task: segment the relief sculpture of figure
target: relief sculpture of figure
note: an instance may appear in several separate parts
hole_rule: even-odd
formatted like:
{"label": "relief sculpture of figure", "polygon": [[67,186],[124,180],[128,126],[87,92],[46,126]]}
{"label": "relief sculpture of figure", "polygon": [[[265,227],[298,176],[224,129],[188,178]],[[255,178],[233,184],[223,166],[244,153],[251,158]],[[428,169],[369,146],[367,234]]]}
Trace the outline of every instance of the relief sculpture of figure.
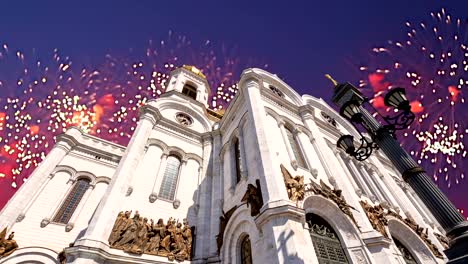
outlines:
{"label": "relief sculpture of figure", "polygon": [[161,238],[163,238],[165,233],[165,226],[163,220],[164,219],[159,219],[157,224],[156,225],[152,225],[151,229],[152,229],[151,233],[151,237],[146,247],[146,252],[151,253],[158,253],[159,248],[160,246]]}
{"label": "relief sculpture of figure", "polygon": [[138,211],[136,211],[134,217],[128,221],[126,227],[123,229],[125,230],[120,240],[115,243],[115,247],[122,249],[127,250],[131,248],[132,244],[137,238],[138,234],[137,235],[139,224],[139,220],[140,216]]}
{"label": "relief sculpture of figure", "polygon": [[13,253],[18,247],[18,246],[17,242],[13,239],[14,237],[14,232],[11,232],[9,236],[5,239],[6,234],[7,232],[7,228],[4,228],[0,234],[0,258],[5,257]]}
{"label": "relief sculpture of figure", "polygon": [[132,211],[126,211],[125,214],[122,210],[118,215],[117,219],[114,224],[111,234],[108,241],[109,241],[109,245],[113,246],[121,237],[122,234],[130,218],[131,212]]}
{"label": "relief sculpture of figure", "polygon": [[256,188],[253,184],[248,184],[246,192],[241,200],[241,202],[246,202],[248,207],[250,204],[251,210],[251,216],[255,216],[259,214],[260,210],[263,205],[263,201],[261,189],[260,184],[260,182],[257,178],[256,183]]}
{"label": "relief sculpture of figure", "polygon": [[[135,254],[150,254],[167,257],[171,261],[175,260],[182,261],[191,259],[193,240],[192,228],[189,224],[187,219],[183,219],[183,224],[171,217],[165,226],[163,219],[159,219],[156,225],[153,220],[142,216],[136,211],[134,216],[130,219],[131,211],[120,212],[116,219],[111,233],[109,237],[109,243],[112,248],[123,250],[125,252]],[[5,244],[3,239],[0,244],[1,245]],[[3,238],[7,230],[4,230]]]}
{"label": "relief sculpture of figure", "polygon": [[289,172],[284,165],[281,164],[280,167],[283,177],[287,190],[288,196],[290,200],[296,202],[304,199],[304,176],[297,176],[293,177]]}

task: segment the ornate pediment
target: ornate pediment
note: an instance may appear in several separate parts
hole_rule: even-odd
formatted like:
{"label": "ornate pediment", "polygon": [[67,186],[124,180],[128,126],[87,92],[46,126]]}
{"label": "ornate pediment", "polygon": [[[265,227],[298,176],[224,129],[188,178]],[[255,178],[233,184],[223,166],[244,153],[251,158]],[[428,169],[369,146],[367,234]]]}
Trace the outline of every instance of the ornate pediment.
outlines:
{"label": "ornate pediment", "polygon": [[193,230],[189,225],[187,219],[184,219],[182,224],[177,219],[170,218],[165,225],[163,219],[159,219],[157,223],[145,217],[141,217],[137,210],[132,218],[131,211],[126,211],[118,214],[108,241],[111,248],[120,249],[128,253],[137,254],[151,254],[166,257],[170,260],[184,261],[185,260],[191,260],[192,256],[193,236]]}

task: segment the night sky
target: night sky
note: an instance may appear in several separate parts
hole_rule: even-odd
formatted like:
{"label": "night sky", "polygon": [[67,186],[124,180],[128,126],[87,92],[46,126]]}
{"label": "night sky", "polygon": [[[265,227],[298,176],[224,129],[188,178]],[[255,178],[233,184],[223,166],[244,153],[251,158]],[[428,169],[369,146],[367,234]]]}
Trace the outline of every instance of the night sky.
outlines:
{"label": "night sky", "polygon": [[[454,17],[467,21],[468,1],[368,1],[237,1],[140,1],[76,1],[72,3],[65,1],[13,1],[0,4],[0,42],[25,52],[33,50],[38,57],[46,57],[56,48],[72,59],[75,65],[100,65],[106,53],[124,57],[134,50],[145,50],[149,40],[158,41],[167,38],[169,31],[186,36],[194,43],[203,43],[208,40],[216,47],[226,47],[239,61],[248,61],[250,66],[262,67],[268,65],[267,70],[276,74],[300,93],[307,93],[330,101],[332,90],[329,81],[322,76],[327,72],[340,81],[349,81],[357,85],[361,77],[358,66],[369,61],[372,48],[384,44],[389,40],[404,39],[406,35],[405,22],[410,21],[415,22],[430,21],[430,13],[439,11],[443,8]],[[453,183],[450,189],[444,183],[440,185],[459,208],[468,209],[465,193],[468,183],[462,178],[458,184]],[[456,159],[461,170],[466,171],[466,157]],[[0,197],[0,208],[7,198]],[[7,65],[0,65],[0,70],[6,70]],[[180,65],[193,63],[180,61]],[[0,98],[4,96],[0,89]],[[466,129],[466,122],[461,124]]]}

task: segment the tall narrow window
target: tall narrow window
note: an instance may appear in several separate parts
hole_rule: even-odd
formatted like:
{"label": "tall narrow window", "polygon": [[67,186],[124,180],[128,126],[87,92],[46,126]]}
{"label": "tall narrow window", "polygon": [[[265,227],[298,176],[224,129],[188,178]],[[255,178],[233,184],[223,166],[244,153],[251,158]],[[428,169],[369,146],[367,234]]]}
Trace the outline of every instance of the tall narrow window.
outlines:
{"label": "tall narrow window", "polygon": [[64,201],[56,214],[53,219],[53,222],[67,224],[72,216],[77,207],[86,191],[89,187],[90,183],[89,179],[82,178],[76,182]]}
{"label": "tall narrow window", "polygon": [[177,182],[181,163],[180,159],[173,155],[169,155],[171,156],[168,156],[165,170],[159,193],[159,197],[165,199],[169,200],[173,200],[174,199]]}
{"label": "tall narrow window", "polygon": [[339,238],[331,226],[322,218],[314,214],[306,214],[306,220],[309,227],[309,231],[318,260],[318,264],[326,264],[330,263],[337,264],[342,264],[349,263],[343,251]]}
{"label": "tall narrow window", "polygon": [[236,138],[233,145],[234,149],[235,166],[236,174],[236,183],[240,182],[241,178],[241,162],[240,147],[239,140],[240,139]]}
{"label": "tall narrow window", "polygon": [[285,127],[286,132],[288,139],[290,145],[294,156],[299,166],[304,168],[306,167],[304,158],[301,151],[300,147],[297,141],[297,140],[292,132],[289,128]]}
{"label": "tall narrow window", "polygon": [[192,99],[196,99],[197,91],[197,90],[194,86],[189,84],[185,84],[182,90],[182,93],[192,98]]}
{"label": "tall narrow window", "polygon": [[396,246],[402,255],[403,259],[404,259],[405,263],[410,264],[415,264],[417,263],[415,259],[408,249],[399,241],[393,237],[392,238]]}
{"label": "tall narrow window", "polygon": [[249,236],[247,236],[243,238],[241,244],[241,250],[240,254],[241,258],[241,264],[252,264],[252,255],[251,244]]}

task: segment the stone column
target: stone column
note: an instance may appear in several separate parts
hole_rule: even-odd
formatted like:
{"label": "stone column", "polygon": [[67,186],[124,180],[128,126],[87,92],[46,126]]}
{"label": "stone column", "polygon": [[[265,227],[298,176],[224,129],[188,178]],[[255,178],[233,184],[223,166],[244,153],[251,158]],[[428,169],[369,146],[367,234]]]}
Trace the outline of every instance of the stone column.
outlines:
{"label": "stone column", "polygon": [[358,183],[362,189],[362,190],[366,196],[373,201],[377,200],[375,196],[372,192],[367,184],[362,177],[362,176],[356,167],[353,160],[347,155],[345,153],[341,153],[341,156],[346,163],[350,171],[350,173],[355,177],[353,177]]}
{"label": "stone column", "polygon": [[296,128],[294,131],[295,137],[298,143],[300,150],[299,148],[300,153],[298,154],[302,155],[306,168],[306,169],[311,170],[312,168],[312,161],[311,163],[310,158],[307,154],[306,156],[306,147],[303,140],[302,139],[302,135],[304,135],[304,134],[301,130]]}
{"label": "stone column", "polygon": [[[372,188],[372,192],[376,199],[381,202],[385,201],[385,199],[381,192],[380,194],[380,189],[375,185],[374,180],[373,181],[371,174],[370,176],[366,169],[362,163],[358,163],[357,167],[358,167],[361,174],[364,179],[368,185],[371,190]],[[354,161],[355,160],[351,161],[354,162]]]}
{"label": "stone column", "polygon": [[239,136],[238,138],[241,150],[240,149],[241,163],[241,177],[243,180],[247,180],[248,174],[248,168],[246,158],[246,150],[244,138],[243,126],[242,123],[239,127]]}
{"label": "stone column", "polygon": [[371,168],[369,168],[369,169],[371,173],[371,179],[375,182],[376,186],[380,189],[382,193],[385,197],[386,201],[389,202],[392,207],[394,207],[398,206],[398,202],[395,199],[392,193],[387,185],[384,180],[384,176],[376,171],[375,169]]}
{"label": "stone column", "polygon": [[[344,173],[352,186],[357,196],[360,197],[363,195],[363,191],[361,187],[356,182],[355,178],[347,173]],[[338,161],[343,169],[347,168],[346,163],[345,165],[344,161],[349,162],[344,157],[349,158],[345,156],[340,151],[336,149],[335,151],[334,149],[334,154],[335,154],[338,160]]]}
{"label": "stone column", "polygon": [[[101,200],[95,212],[94,216],[91,220],[84,236],[75,242],[75,246],[90,248],[97,250],[103,250],[107,251],[109,247],[108,242],[108,238],[111,232],[112,227],[124,201],[128,187],[131,183],[132,178],[139,162],[142,158],[145,150],[145,146],[152,130],[160,116],[158,110],[148,104],[141,109],[140,120],[134,133],[104,195]],[[85,260],[77,260],[72,263],[84,263]]]}
{"label": "stone column", "polygon": [[210,262],[220,262],[217,249],[216,237],[219,232],[220,219],[219,218],[222,214],[224,194],[224,181],[223,168],[220,156],[219,155],[222,145],[221,134],[219,130],[215,130],[213,133],[213,149],[212,151],[214,159],[214,163],[212,167],[211,197],[210,232],[209,239],[208,254],[210,258]]}
{"label": "stone column", "polygon": [[216,239],[210,236],[211,218],[211,194],[212,194],[210,186],[212,177],[211,174],[215,154],[212,154],[212,139],[211,135],[205,135],[202,137],[203,141],[203,157],[202,164],[200,164],[200,168],[198,198],[195,210],[197,214],[197,220],[195,232],[195,249],[193,263],[204,263],[208,256],[210,240],[214,240]]}
{"label": "stone column", "polygon": [[285,202],[289,202],[287,193],[281,173],[279,164],[273,162],[273,155],[271,152],[269,144],[269,140],[278,140],[276,139],[268,138],[266,134],[265,125],[267,124],[266,113],[260,91],[261,87],[261,77],[257,75],[248,77],[242,84],[243,85],[239,88],[243,90],[248,111],[250,121],[255,132],[255,140],[257,143],[258,148],[253,156],[256,157],[257,171],[262,190],[263,202],[267,204],[274,201],[282,200]]}
{"label": "stone column", "polygon": [[66,184],[64,188],[60,190],[60,194],[56,196],[59,198],[55,200],[51,203],[53,204],[49,209],[47,213],[41,221],[40,226],[43,228],[53,221],[54,218],[56,213],[60,208],[62,204],[65,200],[68,194],[71,190],[73,186],[76,181],[72,179],[69,179]]}
{"label": "stone column", "polygon": [[149,201],[152,203],[153,203],[157,200],[158,194],[158,189],[157,189],[161,182],[164,175],[167,163],[168,154],[167,153],[163,153],[161,156],[159,168],[158,168],[154,182],[152,190],[152,192],[149,197]]}
{"label": "stone column", "polygon": [[445,252],[451,263],[461,263],[464,261],[468,262],[468,247],[465,246],[468,244],[468,223],[455,207],[433,182],[422,168],[403,149],[393,136],[383,128],[381,124],[362,106],[360,106],[360,111],[363,115],[364,123],[370,133],[376,134],[375,141],[393,164],[402,175],[403,179],[411,186],[435,217],[447,233],[447,236],[450,240],[450,248]]}
{"label": "stone column", "polygon": [[47,178],[46,181],[43,182],[41,187],[39,189],[30,200],[23,211],[19,214],[17,220],[16,218],[16,222],[21,222],[25,217],[27,212],[32,205],[37,199],[43,191],[50,181],[55,175],[55,173],[51,173]]}
{"label": "stone column", "polygon": [[285,126],[284,127],[285,123],[284,121],[279,121],[278,124],[278,126],[281,132],[283,139],[283,141],[286,147],[286,149],[290,158],[292,167],[295,169],[297,169],[298,165],[296,158],[290,144],[291,144],[288,138]]}
{"label": "stone column", "polygon": [[43,186],[48,179],[49,176],[60,163],[67,154],[76,144],[76,138],[80,138],[82,134],[80,130],[72,127],[73,128],[68,129],[66,133],[57,137],[57,143],[51,150],[46,157],[33,172],[28,178],[28,179],[8,202],[0,213],[0,228],[2,229],[6,226],[9,230],[20,215],[27,207],[31,200],[32,195],[34,198],[39,191],[38,186]]}

